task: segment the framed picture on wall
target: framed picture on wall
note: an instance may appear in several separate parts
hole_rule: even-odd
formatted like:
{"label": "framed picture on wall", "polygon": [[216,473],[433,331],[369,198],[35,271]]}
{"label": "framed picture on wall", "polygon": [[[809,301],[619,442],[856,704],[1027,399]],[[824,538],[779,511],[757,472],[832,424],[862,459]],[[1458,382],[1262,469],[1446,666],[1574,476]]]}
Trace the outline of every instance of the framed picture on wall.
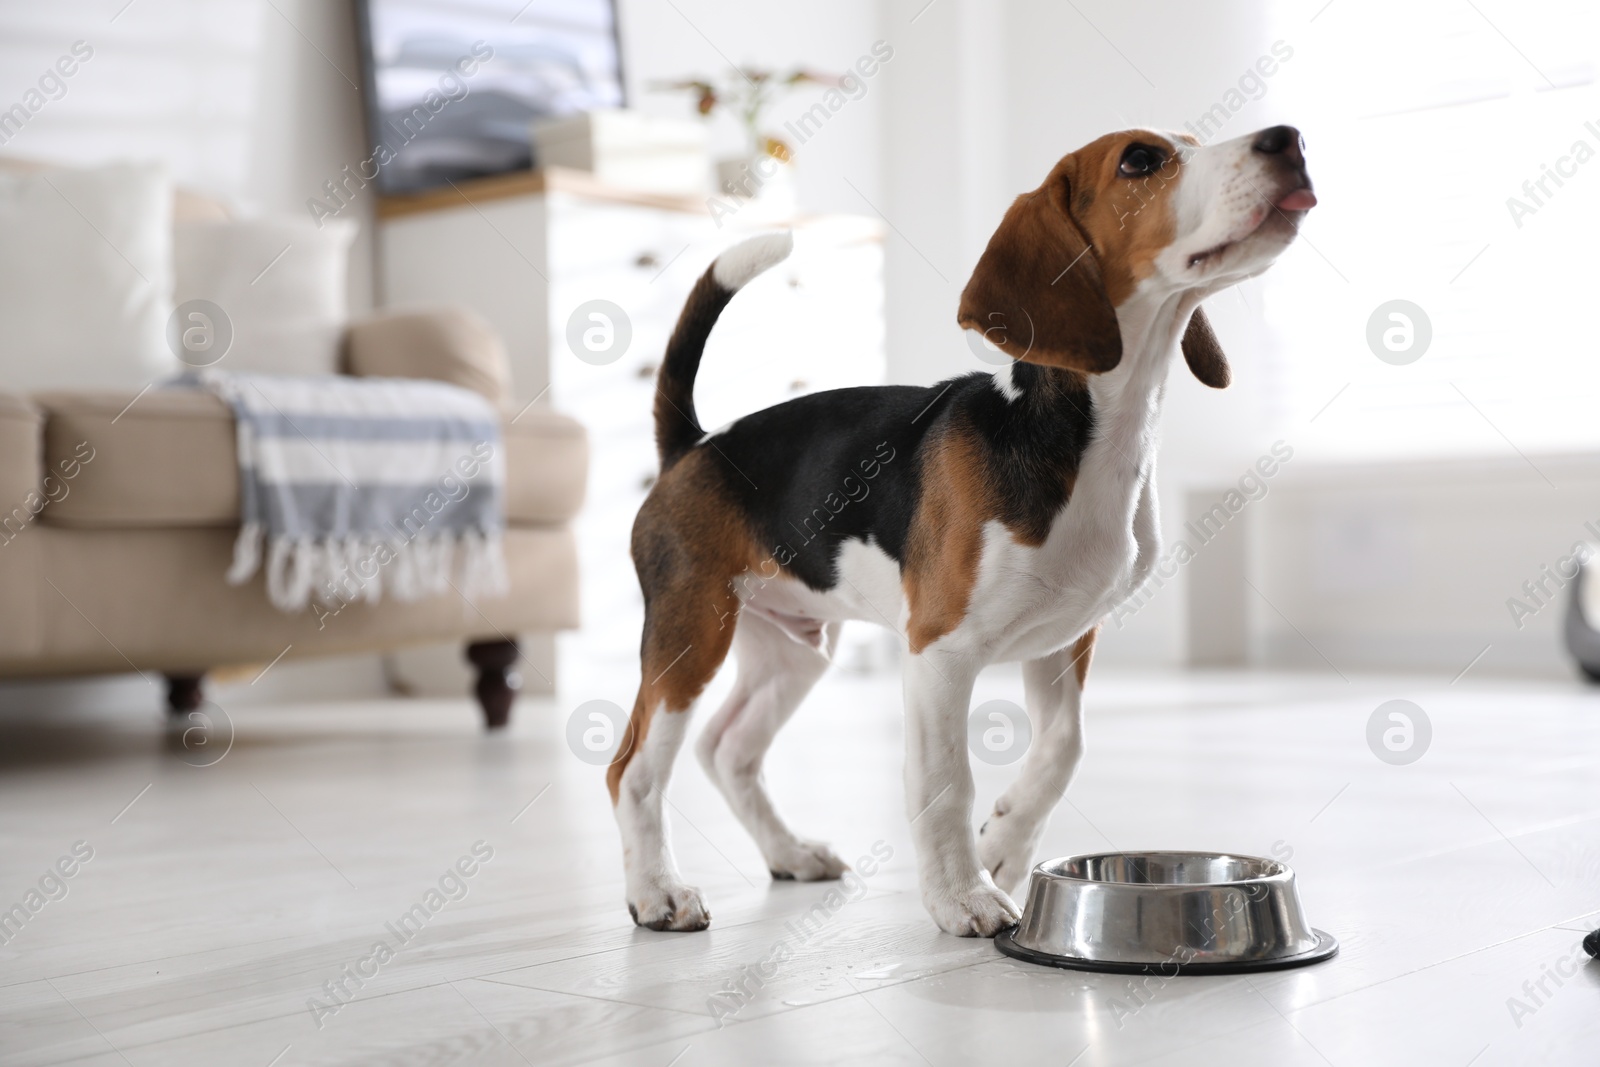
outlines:
{"label": "framed picture on wall", "polygon": [[357,0],[369,146],[380,192],[412,193],[464,179],[536,167],[529,131],[535,119],[557,118],[591,110],[624,106],[625,96],[615,0]]}

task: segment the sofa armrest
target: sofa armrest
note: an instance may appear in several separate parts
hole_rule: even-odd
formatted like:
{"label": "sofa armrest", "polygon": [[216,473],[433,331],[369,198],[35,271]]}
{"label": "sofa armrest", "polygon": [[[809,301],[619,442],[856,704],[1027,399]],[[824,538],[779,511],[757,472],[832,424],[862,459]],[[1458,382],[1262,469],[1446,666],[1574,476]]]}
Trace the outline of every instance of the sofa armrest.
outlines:
{"label": "sofa armrest", "polygon": [[[36,405],[18,395],[0,392],[0,519],[9,517],[14,510],[38,494],[42,472],[42,415]],[[0,542],[5,539],[6,534],[0,531]]]}
{"label": "sofa armrest", "polygon": [[509,362],[503,342],[491,326],[478,315],[459,306],[380,311],[349,324],[344,343],[343,370],[353,376],[415,378],[443,381],[480,393],[503,412],[510,408],[512,394]]}

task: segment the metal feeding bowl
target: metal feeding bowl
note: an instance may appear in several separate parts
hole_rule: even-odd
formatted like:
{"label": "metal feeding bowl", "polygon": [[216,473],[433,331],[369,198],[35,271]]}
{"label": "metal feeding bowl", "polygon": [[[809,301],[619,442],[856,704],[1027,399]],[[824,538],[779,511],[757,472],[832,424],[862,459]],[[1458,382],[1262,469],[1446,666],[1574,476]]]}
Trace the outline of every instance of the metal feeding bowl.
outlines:
{"label": "metal feeding bowl", "polygon": [[1034,867],[1021,922],[995,936],[996,946],[1008,956],[1031,963],[1091,971],[1171,975],[1244,973],[1295,967],[1327,959],[1339,950],[1334,937],[1311,928],[1304,919],[1292,869],[1282,863],[1264,858],[1193,852],[1118,852],[1060,858]]}

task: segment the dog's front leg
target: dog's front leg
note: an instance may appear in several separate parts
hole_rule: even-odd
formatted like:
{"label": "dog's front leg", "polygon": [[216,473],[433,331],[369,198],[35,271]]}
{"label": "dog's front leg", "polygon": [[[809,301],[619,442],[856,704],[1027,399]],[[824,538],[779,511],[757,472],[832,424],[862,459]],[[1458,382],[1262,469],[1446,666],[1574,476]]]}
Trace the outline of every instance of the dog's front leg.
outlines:
{"label": "dog's front leg", "polygon": [[979,860],[971,819],[974,789],[966,741],[966,722],[973,683],[981,663],[959,656],[928,651],[910,657],[905,672],[906,796],[925,906],[941,930],[960,936],[989,937],[1020,919],[1020,909],[995,884]]}
{"label": "dog's front leg", "polygon": [[1082,693],[1097,630],[1091,630],[1071,646],[1022,665],[1029,712],[1034,725],[1034,738],[1016,781],[997,800],[993,810],[978,832],[980,857],[998,886],[1010,892],[1023,884],[1032,867],[1032,858],[1053,810],[1063,797],[1082,758],[1084,747]]}

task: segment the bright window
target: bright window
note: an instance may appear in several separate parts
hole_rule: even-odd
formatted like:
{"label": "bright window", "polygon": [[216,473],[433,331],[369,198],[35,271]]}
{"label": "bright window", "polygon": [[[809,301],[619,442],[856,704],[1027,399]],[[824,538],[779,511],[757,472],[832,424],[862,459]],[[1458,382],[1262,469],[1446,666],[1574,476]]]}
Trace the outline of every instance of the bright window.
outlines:
{"label": "bright window", "polygon": [[[1324,460],[1585,450],[1600,447],[1600,347],[1595,331],[1600,291],[1600,93],[1595,83],[1597,43],[1592,5],[1573,1],[1520,6],[1491,0],[1334,0],[1309,23],[1306,4],[1283,4],[1281,34],[1297,51],[1271,92],[1283,94],[1275,111],[1305,129],[1313,178],[1322,202],[1303,231],[1306,241],[1266,277],[1267,313],[1278,356],[1270,366],[1270,414]],[[1368,347],[1368,320],[1379,306],[1398,298],[1420,306],[1431,324],[1432,341],[1422,358],[1405,365],[1386,364]],[[1391,343],[1404,345],[1407,320],[1385,319]]]}

